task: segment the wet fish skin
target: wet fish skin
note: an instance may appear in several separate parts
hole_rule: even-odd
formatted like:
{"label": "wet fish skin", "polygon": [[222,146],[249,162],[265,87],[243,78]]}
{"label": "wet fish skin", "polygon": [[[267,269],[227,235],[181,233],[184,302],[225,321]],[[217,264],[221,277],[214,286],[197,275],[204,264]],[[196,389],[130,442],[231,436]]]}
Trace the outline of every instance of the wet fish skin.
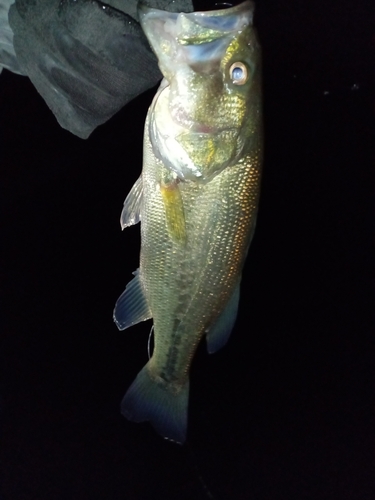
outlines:
{"label": "wet fish skin", "polygon": [[[254,231],[259,197],[262,156],[260,49],[250,18],[253,6],[249,2],[225,11],[214,11],[205,17],[197,13],[179,16],[147,11],[141,14],[141,23],[160,61],[163,57],[153,45],[164,42],[159,32],[155,43],[155,29],[167,24],[178,42],[175,50],[188,63],[175,64],[175,68],[164,59],[160,66],[165,78],[150,108],[145,126],[143,174],[126,199],[121,220],[123,228],[141,220],[141,241],[140,268],[116,304],[114,318],[118,327],[122,329],[152,317],[154,323],[155,345],[152,357],[138,375],[123,399],[122,412],[129,419],[137,422],[148,420],[162,436],[180,443],[185,441],[186,435],[190,364],[200,340],[205,334],[209,352],[214,352],[226,343],[236,318],[242,269]],[[248,72],[248,80],[241,86],[228,81],[228,70],[236,60],[243,63]],[[222,46],[213,48],[214,58],[203,60],[198,49],[191,58],[192,49],[215,42]],[[178,122],[174,113],[177,104],[184,118],[188,117],[190,124]],[[216,138],[225,130],[233,131],[221,147]],[[172,146],[160,150],[159,145],[166,135]],[[176,136],[187,155],[176,153]],[[235,23],[236,16],[245,19],[239,30]],[[149,14],[157,21],[153,25],[143,18]],[[181,71],[187,89],[181,90]],[[197,131],[196,123],[208,132]],[[183,27],[177,37],[175,28]],[[223,26],[228,33],[223,35]]]}
{"label": "wet fish skin", "polygon": [[[249,140],[249,130],[253,125],[252,114],[247,111],[253,105],[259,71],[259,47],[255,31],[250,25],[252,21],[253,5],[250,1],[230,9],[205,13],[179,14],[147,9],[140,17],[141,24],[158,58],[160,68],[165,78],[162,83],[158,98],[154,100],[154,111],[150,117],[150,136],[156,156],[163,160],[164,164],[181,179],[205,182],[239,159],[243,149]],[[230,72],[231,68],[238,61],[244,64],[250,80],[245,85],[233,85]],[[207,43],[200,42],[206,34]]]}

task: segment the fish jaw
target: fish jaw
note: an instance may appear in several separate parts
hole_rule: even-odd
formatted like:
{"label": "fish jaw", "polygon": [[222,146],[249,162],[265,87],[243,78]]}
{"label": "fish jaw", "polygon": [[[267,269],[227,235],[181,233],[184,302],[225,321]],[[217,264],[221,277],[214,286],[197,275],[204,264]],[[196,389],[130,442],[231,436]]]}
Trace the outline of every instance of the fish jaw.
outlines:
{"label": "fish jaw", "polygon": [[[153,110],[150,121],[150,135],[155,155],[181,179],[205,183],[240,158],[251,130],[249,111],[260,92],[259,79],[260,48],[252,24],[253,2],[245,2],[237,7],[205,13],[177,14],[151,9],[141,10],[140,19],[144,30],[158,58],[160,68],[165,77],[152,105]],[[246,73],[246,79],[240,83],[233,78],[234,71]]]}
{"label": "fish jaw", "polygon": [[[177,65],[204,62],[214,63],[222,58],[227,42],[224,38],[242,30],[247,26],[252,24],[254,5],[252,1],[246,1],[235,7],[207,12],[175,13],[147,7],[141,4],[138,10],[139,19],[143,29],[158,59],[160,69],[165,77],[170,81],[175,71]],[[188,50],[183,49],[188,46]]]}

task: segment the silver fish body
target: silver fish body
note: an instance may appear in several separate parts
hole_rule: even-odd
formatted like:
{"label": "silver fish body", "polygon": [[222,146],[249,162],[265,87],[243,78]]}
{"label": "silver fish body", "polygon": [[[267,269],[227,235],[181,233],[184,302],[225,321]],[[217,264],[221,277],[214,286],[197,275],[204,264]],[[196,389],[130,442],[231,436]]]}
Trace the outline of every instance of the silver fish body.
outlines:
{"label": "silver fish body", "polygon": [[[180,23],[178,49],[183,59],[185,39],[189,49],[219,41],[219,47],[214,47],[214,61],[209,70],[199,51],[193,60],[181,65],[175,72],[160,64],[165,77],[147,115],[144,142],[144,158],[142,174],[125,201],[121,222],[126,227],[141,220],[141,241],[140,268],[116,304],[114,316],[117,327],[124,329],[145,319],[153,318],[155,343],[153,355],[131,386],[123,400],[122,411],[126,417],[137,422],[149,420],[161,435],[177,442],[184,442],[186,435],[190,364],[200,340],[205,335],[209,352],[214,352],[223,346],[229,338],[237,313],[242,269],[254,231],[259,197],[262,151],[260,72],[259,46],[247,15],[253,6],[249,1],[239,7],[210,13],[202,20],[198,13],[169,17],[154,11],[145,13],[169,26],[168,34]],[[234,60],[245,52],[253,57],[244,67],[249,73],[247,88],[238,90],[234,85],[213,85],[220,90],[215,95],[209,87],[218,75],[223,79],[233,63],[229,59],[223,68],[222,62],[228,54],[231,49]],[[180,85],[174,85],[184,70],[185,99]],[[206,117],[201,108],[208,104],[214,116]],[[228,142],[217,143],[217,137],[224,137],[228,130]],[[185,122],[174,115],[177,106]],[[235,22],[241,14],[243,19],[239,29]],[[207,29],[215,30],[207,42]],[[242,93],[240,104],[232,98]],[[223,112],[217,106],[226,106],[227,118]],[[189,151],[189,143],[195,144],[196,150]],[[169,140],[169,146],[162,148],[164,140]],[[156,50],[160,62],[163,55]],[[144,29],[148,35],[146,18]],[[226,33],[220,37],[224,25]]]}

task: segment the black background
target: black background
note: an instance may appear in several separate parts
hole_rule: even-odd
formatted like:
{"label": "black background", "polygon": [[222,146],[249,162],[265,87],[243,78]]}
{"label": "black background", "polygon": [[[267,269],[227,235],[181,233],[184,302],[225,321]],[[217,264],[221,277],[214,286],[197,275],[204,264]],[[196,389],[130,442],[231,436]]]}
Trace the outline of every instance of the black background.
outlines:
{"label": "black background", "polygon": [[[374,359],[372,211],[373,180],[372,147],[374,139],[370,43],[372,8],[363,1],[355,3],[337,1],[258,1],[255,19],[263,49],[264,73],[265,165],[257,229],[244,271],[238,320],[229,343],[221,352],[208,357],[202,343],[192,365],[188,441],[183,447],[162,440],[148,424],[131,424],[120,415],[119,404],[127,388],[146,361],[150,321],[120,333],[112,321],[112,307],[139,263],[139,227],[120,230],[119,218],[124,198],[141,171],[143,124],[154,90],[139,97],[84,141],[61,129],[28,78],[3,71],[0,80],[1,264],[0,271],[1,311],[1,426],[2,500],[150,500],[157,499],[374,500]],[[214,2],[196,2],[195,8],[212,8]]]}

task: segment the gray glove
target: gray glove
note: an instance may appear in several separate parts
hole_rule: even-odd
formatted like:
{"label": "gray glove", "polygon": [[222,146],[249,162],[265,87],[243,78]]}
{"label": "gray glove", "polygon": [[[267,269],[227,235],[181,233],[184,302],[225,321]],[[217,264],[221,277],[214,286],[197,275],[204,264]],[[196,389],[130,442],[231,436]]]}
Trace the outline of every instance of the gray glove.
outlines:
{"label": "gray glove", "polygon": [[[109,119],[129,101],[146,90],[154,86],[161,77],[156,58],[152,52],[137,20],[137,0],[111,0],[106,3],[95,0],[16,0],[9,10],[9,23],[14,33],[13,44],[21,72],[29,77],[56,117],[60,125],[81,138],[87,138],[96,127]],[[145,3],[152,7],[174,11],[192,11],[192,0],[147,0]]]}
{"label": "gray glove", "polygon": [[22,74],[19,67],[15,53],[13,45],[13,33],[9,25],[8,18],[8,13],[10,6],[15,0],[0,0],[0,74],[4,67],[9,70],[16,73]]}

